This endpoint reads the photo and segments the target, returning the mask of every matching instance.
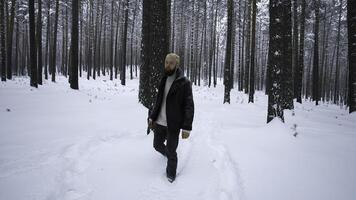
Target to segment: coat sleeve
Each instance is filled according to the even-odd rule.
[[[152,109],[149,113],[149,118],[153,120],[154,122],[157,118],[159,113],[158,113],[160,109],[161,103],[160,101],[162,97],[163,93],[162,89],[163,85],[166,82],[162,79],[161,79],[158,90],[153,106],[151,109]]]
[[[183,120],[182,129],[190,131],[192,130],[192,124],[194,116],[194,104],[192,90],[191,82],[189,81],[188,80],[185,84],[184,91],[184,107],[183,105],[184,112],[184,116]]]

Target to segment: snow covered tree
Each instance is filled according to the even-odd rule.
[[[291,56],[288,52],[288,41],[289,37],[285,33],[290,26],[288,19],[290,19],[290,11],[291,9],[290,4],[290,0],[270,0],[269,10],[270,12],[270,34],[268,58],[268,87],[268,106],[267,123],[268,123],[277,117],[282,121],[284,121],[283,109],[284,97],[282,89],[282,80],[285,75],[283,72],[289,63],[290,59],[286,57]]]
[[[347,9],[348,34],[348,43],[349,73],[349,112],[351,113],[356,111],[356,32],[355,34],[356,26],[356,2],[353,0],[348,0]]]
[[[72,0],[72,24],[71,53],[71,64],[70,83],[70,87],[73,89],[79,89],[78,80],[78,46],[79,25],[79,12],[80,0]]]

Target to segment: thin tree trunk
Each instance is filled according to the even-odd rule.
[[[71,48],[71,64],[70,83],[70,87],[73,89],[79,89],[78,80],[78,42],[79,22],[79,1],[77,0],[72,0],[72,21]]]
[[[0,3],[0,60],[1,58],[0,62],[1,76],[1,81],[6,81],[6,59],[5,42],[5,34],[4,9],[4,1],[1,0]]]
[[[52,82],[55,82],[56,64],[56,57],[57,39],[57,35],[58,23],[59,5],[59,0],[56,0],[56,8],[55,15],[54,32],[53,46],[52,51],[52,57],[50,65],[52,78]]]
[[[31,72],[31,76],[30,85],[37,88],[38,87],[37,80],[37,64],[36,47],[36,43],[35,24],[35,11],[34,0],[29,0],[29,24],[30,36],[29,34],[30,40],[30,58]]]
[[[37,49],[38,47],[37,52],[38,60],[37,58],[38,66],[38,84],[41,85],[42,85],[42,0],[38,0],[38,10],[37,27]]]

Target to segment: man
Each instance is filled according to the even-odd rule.
[[[154,138],[153,145],[155,149],[168,159],[167,163],[166,174],[169,181],[172,182],[176,179],[177,159],[177,155],[176,151],[178,144],[180,130],[182,129],[182,138],[186,140],[189,136],[192,129],[192,125],[194,113],[194,106],[191,83],[184,75],[182,70],[178,67],[179,63],[179,56],[173,53],[166,55],[165,64],[165,75],[161,80],[158,90],[157,99],[149,118],[149,126],[154,132]],[[166,145],[163,143],[167,140]]]

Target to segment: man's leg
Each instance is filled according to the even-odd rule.
[[[177,162],[177,155],[176,150],[178,146],[179,136],[179,132],[172,133],[168,132],[167,137],[167,147],[166,145],[167,159],[168,157],[166,172],[168,177],[173,179],[174,180],[176,176]]]
[[[166,156],[166,146],[164,144],[165,138],[166,140],[167,132],[167,128],[163,126],[156,124],[154,130],[154,136],[153,145],[156,151],[160,152],[162,155]]]

